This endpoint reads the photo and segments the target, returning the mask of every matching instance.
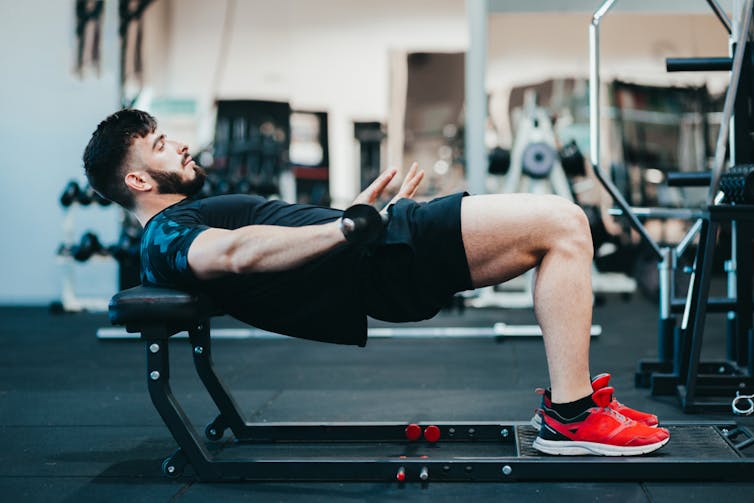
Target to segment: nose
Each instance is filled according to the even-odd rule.
[[[187,152],[188,152],[188,145],[180,141],[172,140],[171,142],[173,143],[176,149],[176,150],[179,154],[183,154]]]

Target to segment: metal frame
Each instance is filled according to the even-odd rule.
[[[163,472],[170,477],[180,476],[188,465],[200,481],[395,481],[399,482],[456,481],[615,480],[752,480],[754,471],[754,458],[746,458],[741,451],[754,442],[751,432],[734,424],[684,423],[669,426],[674,433],[693,439],[692,447],[704,436],[716,446],[717,458],[701,452],[698,457],[662,456],[653,455],[635,458],[574,457],[541,456],[529,446],[537,432],[525,422],[444,422],[413,425],[398,422],[326,423],[250,423],[245,420],[229,391],[215,371],[211,351],[210,320],[206,319],[190,327],[166,323],[128,323],[128,331],[140,333],[146,345],[148,389],[152,402],[179,446],[179,450],[163,462]],[[262,454],[246,458],[221,458],[202,440],[171,391],[168,338],[184,329],[188,330],[195,369],[221,414],[204,429],[209,440],[219,440],[227,428],[235,435],[239,448],[275,450],[278,455]],[[396,444],[389,455],[369,455],[327,454],[354,443],[373,445]],[[499,456],[456,456],[452,454],[453,444],[493,444]],[[296,456],[296,449],[319,445],[317,456]],[[433,428],[437,436],[431,438],[427,432]]]
[[[631,225],[648,245],[657,259],[660,272],[660,313],[658,327],[658,361],[641,361],[636,377],[636,385],[651,386],[653,394],[678,394],[686,412],[722,407],[721,403],[698,401],[695,396],[729,391],[732,397],[735,392],[733,385],[750,387],[752,383],[737,365],[728,361],[718,362],[700,362],[697,345],[701,345],[702,331],[701,325],[707,312],[728,312],[728,356],[736,355],[735,348],[749,338],[741,329],[740,316],[751,312],[750,308],[742,308],[743,304],[750,305],[751,292],[744,294],[746,301],[741,301],[741,273],[734,242],[731,259],[726,265],[728,276],[728,297],[723,299],[708,299],[709,271],[714,243],[713,231],[717,228],[706,211],[694,224],[676,247],[662,247],[651,238],[638,217],[663,213],[647,211],[645,215],[630,207],[620,192],[600,167],[600,121],[599,29],[601,21],[617,0],[607,0],[594,13],[590,27],[590,151],[593,170]],[[743,64],[747,50],[735,50],[730,65],[731,77],[725,100],[720,128],[717,139],[714,163],[707,200],[711,209],[721,202],[718,190],[721,175],[725,167],[725,156],[732,116],[738,107],[737,89],[749,78]],[[674,273],[679,259],[700,231],[701,235],[692,284],[685,300],[674,298]],[[732,32],[731,23],[715,0],[707,1],[728,32],[735,47],[746,48],[751,25],[752,1],[746,0],[742,6],[739,26]],[[671,66],[691,70],[721,70],[720,61],[702,61],[697,58],[692,60],[674,59]],[[680,330],[676,330],[675,314],[683,311],[683,320]],[[736,219],[729,219],[733,224],[733,235],[738,236]],[[704,261],[705,252],[710,256]],[[734,145],[735,135],[730,139]],[[703,274],[701,267],[707,268]],[[697,216],[690,212],[689,217]]]

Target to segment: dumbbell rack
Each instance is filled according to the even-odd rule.
[[[59,254],[58,258],[63,268],[63,275],[60,304],[64,312],[78,312],[82,311],[97,312],[107,311],[107,298],[91,298],[81,297],[76,294],[75,278],[76,274],[76,263],[72,256]],[[75,202],[67,208],[63,222],[63,229],[64,243],[75,243],[76,221],[76,214],[79,210],[79,204]]]
[[[101,204],[99,196],[95,197],[91,191],[87,189],[82,193],[76,182],[70,182],[65,191],[68,192],[71,185],[75,185],[75,190],[68,194],[64,193],[60,200],[66,212],[62,223],[63,243],[58,251],[58,261],[63,268],[63,275],[60,302],[53,304],[64,312],[79,312],[83,311],[96,312],[106,311],[108,306],[107,298],[96,298],[80,297],[76,292],[76,261],[71,254],[64,251],[73,247],[76,240],[76,224],[78,213],[82,206],[90,204]],[[99,253],[94,253],[91,258],[102,259],[106,257]],[[86,197],[87,203],[78,202],[80,197]]]

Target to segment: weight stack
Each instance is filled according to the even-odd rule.
[[[725,196],[725,203],[730,204],[754,204],[754,164],[738,165],[732,167],[721,176],[719,188]]]

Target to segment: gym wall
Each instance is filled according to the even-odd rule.
[[[200,119],[213,120],[213,100],[246,98],[289,101],[293,109],[327,111],[329,115],[331,195],[336,206],[346,207],[359,187],[358,154],[353,137],[353,121],[387,121],[390,101],[390,54],[394,51],[460,52],[467,46],[464,0],[387,0],[379,2],[344,0],[282,0],[274,2],[246,1],[160,0],[169,19],[164,44],[168,49],[168,56],[160,61],[148,61],[149,70],[156,78],[154,95],[193,97],[198,101]],[[206,142],[213,131],[212,126],[197,133],[198,142]],[[233,9],[232,17],[223,31],[228,6]],[[227,54],[221,50],[223,32],[227,38]]]
[[[386,0],[379,2],[344,0],[234,0],[157,0],[148,9],[144,21],[145,96],[195,99],[197,106],[196,123],[183,138],[196,147],[212,139],[214,99],[281,99],[298,109],[329,111],[331,192],[336,205],[345,206],[358,189],[358,154],[353,137],[353,121],[391,122],[390,114],[394,55],[410,52],[461,52],[468,46],[465,0]],[[6,219],[0,265],[0,304],[43,304],[59,299],[63,272],[54,254],[62,238],[63,210],[57,201],[68,179],[84,180],[80,155],[96,123],[118,107],[118,72],[117,1],[106,1],[100,76],[75,77],[74,0],[0,0],[3,77],[0,81],[0,146],[4,184],[0,207]],[[560,13],[502,13],[490,14],[487,87],[497,97],[508,87],[542,78],[587,75],[588,58],[587,28],[591,10]],[[725,34],[717,21],[700,0],[702,12],[676,18],[615,12],[604,22],[602,59],[605,76],[632,75],[643,82],[653,72],[670,82],[661,60],[666,56],[697,56],[727,54]],[[107,298],[117,289],[116,263],[106,259],[77,266],[77,294]],[[120,210],[91,206],[78,212],[78,235],[91,228],[106,242],[113,242],[119,230]],[[700,79],[701,75],[680,76],[671,78]]]
[[[3,217],[0,257],[0,304],[44,304],[59,298],[63,273],[55,255],[62,238],[63,209],[57,201],[68,179],[84,180],[81,158],[82,151],[98,122],[118,106],[117,61],[117,2],[106,2],[102,47],[101,76],[89,75],[80,80],[74,73],[76,46],[74,27],[75,1],[23,0],[0,0],[0,62],[2,66],[0,84],[0,167],[2,174],[2,196],[0,200],[0,213]],[[104,260],[78,268],[77,286],[82,295],[109,296],[115,289],[117,269],[114,262]],[[105,241],[111,241],[117,236],[120,212],[114,208],[91,207],[81,211],[77,223],[79,236],[87,227],[96,230]]]
[[[695,57],[728,55],[727,34],[715,16],[708,9],[695,13],[664,12],[642,13],[620,11],[608,13],[600,28],[600,67],[603,84],[615,79],[649,85],[672,86],[702,85],[706,82],[711,92],[722,92],[727,88],[728,76],[725,72],[696,72],[668,73],[665,69],[665,57]],[[510,91],[517,86],[535,83],[554,78],[589,78],[589,51],[588,28],[591,14],[586,12],[532,13],[506,12],[489,14],[487,88],[492,96],[491,115],[502,137],[501,142],[506,145],[511,142],[507,108]]]

